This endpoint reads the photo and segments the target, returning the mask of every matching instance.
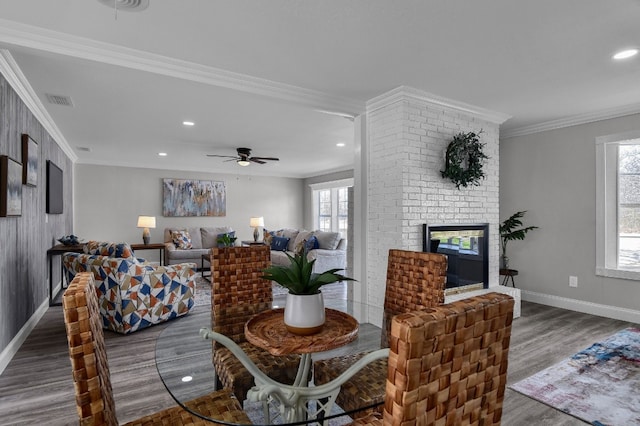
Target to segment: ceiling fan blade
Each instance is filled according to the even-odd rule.
[[[230,162],[234,161],[236,162],[240,160],[240,158],[236,158],[234,157],[227,160],[222,161],[225,162]]]
[[[206,154],[206,156],[211,157],[231,158],[234,159],[239,158],[235,156],[224,155],[210,154]]]
[[[272,161],[279,161],[279,158],[271,157],[250,157],[253,159],[263,160]]]
[[[266,162],[261,160],[260,158],[252,157],[251,157],[247,160],[260,164],[266,164]]]

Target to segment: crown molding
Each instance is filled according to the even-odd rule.
[[[486,121],[497,124],[502,124],[512,116],[502,113],[493,111],[462,102],[446,98],[408,86],[400,86],[370,100],[366,104],[366,109],[369,114],[381,108],[407,99],[411,99],[443,108],[451,109],[455,111],[474,116]]]
[[[501,131],[500,139],[504,139],[527,135],[552,130],[579,125],[640,113],[640,104],[632,104],[598,111],[589,113],[582,114],[522,127]]]
[[[73,163],[77,161],[77,156],[73,151],[64,136],[55,123],[38,97],[9,51],[4,49],[0,49],[0,71],[10,85],[44,128],[70,159]]]
[[[82,59],[95,61],[205,84],[217,86],[282,100],[318,109],[334,111],[350,115],[359,115],[364,109],[364,101],[337,96],[322,92],[229,71],[152,53],[49,30],[12,21],[0,19],[0,42],[64,55]]]

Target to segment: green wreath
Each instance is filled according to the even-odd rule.
[[[477,134],[473,132],[456,134],[450,143],[447,148],[445,170],[441,170],[441,176],[444,178],[449,178],[456,186],[458,190],[461,186],[466,187],[469,185],[480,186],[480,179],[486,177],[482,169],[483,160],[490,158],[483,153],[484,144],[480,142],[478,136],[483,132],[481,131]]]

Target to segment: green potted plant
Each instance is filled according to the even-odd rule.
[[[527,211],[520,211],[515,213],[501,223],[499,227],[502,253],[501,258],[501,269],[508,269],[509,265],[509,259],[506,254],[507,242],[514,240],[523,240],[528,232],[539,227],[535,226],[522,227],[523,225],[521,220]]]
[[[287,289],[288,291],[284,315],[284,321],[287,328],[292,333],[304,335],[312,334],[320,331],[325,321],[324,303],[320,286],[342,281],[356,281],[337,272],[342,269],[333,269],[320,273],[312,273],[315,259],[309,261],[305,252],[294,256],[287,254],[291,264],[287,266],[275,265],[265,269],[262,278],[274,281]]]
[[[225,233],[219,236],[218,235],[217,241],[218,245],[222,247],[231,247],[235,245],[235,240],[236,242],[237,238],[238,237],[232,236],[228,233]]]

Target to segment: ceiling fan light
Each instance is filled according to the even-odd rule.
[[[237,164],[243,167],[249,166],[250,165],[250,161],[245,160],[241,159],[242,160],[237,160]]]

